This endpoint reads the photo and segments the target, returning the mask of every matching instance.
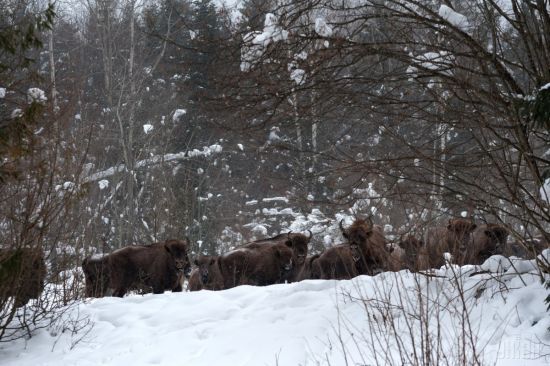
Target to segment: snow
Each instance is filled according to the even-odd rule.
[[[301,69],[297,68],[299,69],[293,69],[290,74],[290,79],[294,81],[297,85],[302,85],[305,81],[306,79],[305,70]]]
[[[264,208],[262,210],[262,214],[266,216],[272,216],[287,215],[292,216],[295,214],[293,210],[291,208],[287,208],[280,210],[276,208],[270,208],[272,209]]]
[[[261,44],[266,48],[270,43],[288,39],[288,31],[282,29],[278,24],[278,20],[277,16],[271,13],[267,13],[265,17],[263,33],[257,36],[254,40],[254,44]]]
[[[277,132],[279,132],[279,128],[277,127],[272,127],[269,134],[268,139],[270,141],[277,141],[281,139]]]
[[[239,149],[239,150],[244,151],[244,146],[242,144],[238,143],[237,146]]]
[[[265,202],[281,202],[288,203],[289,201],[287,197],[284,197],[280,196],[282,197],[277,197],[263,198],[262,201]]]
[[[455,11],[447,6],[442,4],[439,9],[439,16],[454,26],[460,29],[465,32],[469,32],[468,31],[470,27],[468,19],[463,15]]]
[[[22,109],[18,108],[17,108],[13,110],[11,114],[11,118],[14,119],[19,118],[23,116],[23,112]]]
[[[268,232],[267,228],[264,225],[258,224],[254,226],[253,226],[251,230],[254,233],[261,236],[267,236]]]
[[[98,182],[99,188],[101,190],[102,190],[108,187],[109,185],[109,181],[105,179],[103,179]]]
[[[35,102],[42,104],[43,104],[48,100],[44,91],[38,88],[29,88],[27,91],[27,100],[28,104]]]
[[[31,339],[0,344],[0,358],[3,366],[130,365],[256,366],[261,365],[333,365],[402,364],[401,357],[411,357],[425,340],[433,342],[436,334],[441,334],[440,348],[449,364],[460,364],[461,334],[466,317],[474,335],[464,342],[469,360],[474,345],[481,363],[502,366],[521,364],[531,366],[548,365],[550,350],[547,331],[550,321],[544,300],[548,292],[536,277],[495,278],[491,273],[473,274],[469,265],[452,272],[446,269],[436,270],[433,277],[412,274],[407,271],[381,274],[373,277],[361,276],[349,281],[313,280],[263,287],[241,286],[228,290],[136,295],[119,298],[109,297],[78,302],[63,315],[64,320],[87,319],[91,323],[78,333],[62,330],[62,326],[39,330]],[[425,314],[432,314],[426,329]],[[464,289],[463,296],[458,296],[458,288]]]
[[[176,109],[173,115],[173,122],[178,122],[182,116],[186,114],[188,112],[184,109]]]
[[[441,73],[445,75],[452,75],[451,69],[454,67],[455,57],[450,53],[446,51],[442,51],[438,52],[429,52],[419,55],[415,57],[412,57],[412,61],[415,66],[409,66],[407,69],[407,73],[413,74],[414,77],[418,70],[417,66],[424,70],[436,71]]]
[[[212,145],[203,147],[202,150],[196,149],[175,153],[170,153],[162,155],[155,155],[147,159],[138,161],[135,165],[135,169],[140,169],[145,167],[162,163],[173,162],[181,160],[185,160],[196,157],[203,157],[208,158],[223,151],[223,147],[217,143]],[[123,164],[119,164],[119,165],[94,173],[84,178],[84,182],[95,181],[109,177],[126,170],[126,166]]]
[[[229,12],[229,16],[233,24],[236,25],[240,24],[243,20],[244,17],[241,11],[244,6],[244,0],[214,0],[213,2],[219,11]]]
[[[6,89],[2,87],[0,87],[0,99],[1,99],[5,98],[6,94]]]
[[[143,127],[144,133],[147,134],[153,131],[154,128],[153,125],[149,124],[144,124]]]
[[[65,182],[61,185],[56,185],[55,187],[55,191],[66,190],[71,190],[75,188],[76,186],[77,185],[73,182],[68,181],[66,182]]]
[[[550,178],[548,178],[548,180],[547,178],[542,186],[541,185],[540,191],[540,195],[543,200],[550,204]]]
[[[539,91],[548,90],[550,90],[550,83],[548,83],[543,86],[539,88]],[[1,94],[1,89],[0,92],[0,98],[2,97]]]
[[[328,37],[332,36],[333,32],[332,28],[327,24],[325,19],[323,18],[317,18],[315,21],[315,31],[319,36],[324,37]]]
[[[219,8],[223,7],[234,8],[238,8],[243,6],[244,0],[214,0],[213,3]]]
[[[203,197],[201,196],[198,197],[199,202],[207,201],[211,199],[213,196],[213,194],[211,193],[207,193],[207,195]]]
[[[250,32],[244,35],[243,38],[244,45],[241,51],[241,72],[249,71],[254,63],[258,61],[263,55],[265,50],[269,45],[269,44],[288,40],[289,32],[278,25],[278,17],[270,12],[265,15],[264,27],[262,32],[258,31]]]

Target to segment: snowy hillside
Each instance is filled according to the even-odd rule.
[[[504,365],[547,365],[550,360],[550,318],[543,301],[547,293],[536,274],[536,269],[531,261],[518,261],[512,270],[507,259],[496,256],[491,258],[481,267],[468,266],[438,270],[430,276],[415,276],[406,271],[395,273],[384,273],[374,277],[362,276],[350,281],[330,281],[314,280],[264,287],[243,286],[219,292],[206,291],[96,299],[81,303],[65,315],[65,320],[90,319],[90,326],[74,335],[69,331],[44,330],[28,341],[19,341],[0,345],[0,358],[2,366],[51,365],[245,365],[250,366],[273,365],[327,365],[418,364],[429,355],[432,364],[459,364],[464,355],[467,364]]]

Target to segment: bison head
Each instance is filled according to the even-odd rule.
[[[200,279],[203,284],[207,284],[209,280],[210,270],[211,266],[213,266],[216,262],[216,258],[209,256],[201,256],[197,259],[195,259],[194,264],[198,267],[199,275]]]
[[[476,224],[469,220],[463,219],[450,219],[447,226],[447,229],[458,243],[460,247],[459,250],[464,253],[466,251],[468,244],[471,240],[471,235],[477,226]]]
[[[423,245],[423,242],[415,237],[411,235],[407,235],[407,236],[401,238],[399,242],[399,246],[404,250],[407,255],[412,256],[416,256]]]
[[[493,254],[502,254],[506,246],[507,240],[509,234],[507,230],[503,227],[498,225],[492,224],[488,224],[486,229],[484,230],[484,234],[487,238],[487,250]]]
[[[275,256],[279,265],[279,272],[281,280],[286,280],[290,277],[293,267],[293,252],[286,247],[277,247],[275,250]]]
[[[164,245],[165,248],[172,258],[177,271],[183,272],[185,277],[189,278],[191,272],[191,268],[189,259],[187,254],[187,250],[189,241],[188,239],[184,240],[167,240]]]
[[[287,239],[285,243],[287,246],[293,250],[293,259],[296,265],[302,265],[305,261],[307,255],[308,249],[308,244],[312,237],[312,232],[308,230],[310,236],[306,236],[302,234],[293,234],[290,231],[287,235]]]
[[[369,216],[368,220],[360,219],[355,220],[353,224],[347,229],[344,228],[342,224],[343,220],[340,223],[340,228],[345,239],[347,240],[351,250],[354,260],[357,261],[361,258],[362,254],[367,248],[366,248],[369,237],[373,234],[373,225],[372,221]]]
[[[476,224],[469,220],[463,219],[450,219],[447,226],[447,230],[454,233],[458,236],[466,236],[470,234],[477,226]]]

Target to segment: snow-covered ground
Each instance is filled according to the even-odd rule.
[[[372,277],[362,276],[350,281],[330,281],[314,280],[264,287],[243,286],[225,291],[213,292],[207,291],[128,296],[122,299],[114,298],[93,299],[77,305],[65,316],[91,320],[91,326],[75,335],[68,331],[56,334],[51,330],[42,330],[30,340],[20,340],[0,345],[0,362],[1,366],[52,365],[204,365],[253,366],[276,365],[336,365],[417,364],[411,357],[421,357],[422,344],[430,343],[432,364],[459,364],[461,355],[466,355],[466,364],[474,364],[476,354],[482,365],[548,365],[550,361],[550,317],[543,300],[548,294],[530,261],[520,261],[513,271],[505,258],[494,256],[482,267],[443,268],[429,276],[413,275],[406,271],[382,274]],[[499,273],[480,273],[482,269]]]

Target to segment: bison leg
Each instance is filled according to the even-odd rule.
[[[158,286],[156,283],[155,286],[154,284],[152,288],[153,290],[153,294],[163,294],[164,292],[164,286]]]
[[[30,299],[31,298],[25,295],[16,295],[14,300],[14,304],[16,308],[19,308],[25,306],[29,301]]]
[[[177,283],[179,284],[175,286],[172,290],[172,292],[182,292],[183,288],[182,284],[181,283]]]
[[[113,291],[113,296],[115,297],[119,297],[123,298],[127,291],[127,289],[126,288],[118,288]]]

